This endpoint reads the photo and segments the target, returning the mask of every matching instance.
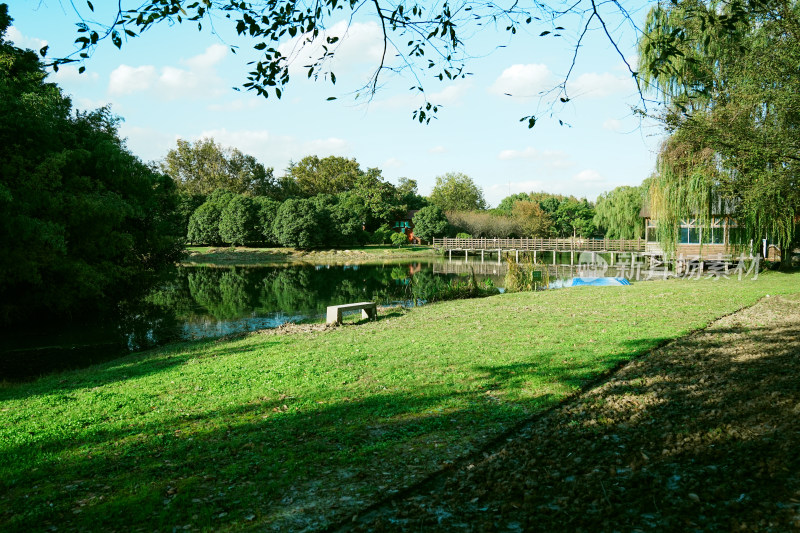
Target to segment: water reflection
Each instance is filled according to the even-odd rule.
[[[4,345],[0,353],[0,378],[17,379],[62,369],[84,366],[112,358],[128,351],[140,350],[175,340],[214,337],[279,326],[284,323],[324,317],[327,306],[362,301],[376,301],[383,305],[413,306],[435,300],[452,280],[465,280],[474,275],[476,282],[499,288],[503,287],[507,263],[469,258],[469,260],[415,262],[380,265],[301,265],[245,267],[180,267],[142,302],[122,308],[118,317],[68,323],[33,325],[30,331],[4,332]],[[587,275],[584,266],[550,266],[550,281]]]

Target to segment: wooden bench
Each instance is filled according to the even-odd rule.
[[[355,303],[332,306],[327,306],[326,321],[329,324],[342,322],[342,312],[347,311],[362,310],[362,318],[376,319],[377,315],[377,304],[374,302],[358,302],[360,303]]]

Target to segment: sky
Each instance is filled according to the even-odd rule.
[[[482,190],[488,203],[494,206],[511,193],[540,191],[584,197],[594,202],[598,195],[622,185],[638,185],[652,173],[663,131],[653,122],[641,120],[631,109],[644,105],[628,69],[596,21],[586,33],[567,85],[571,101],[561,105],[549,90],[562,81],[569,70],[582,21],[575,17],[562,20],[561,36],[539,35],[553,26],[534,24],[512,36],[501,27],[470,28],[463,41],[471,58],[466,66],[471,76],[456,81],[421,78],[429,101],[442,105],[437,118],[426,125],[411,119],[421,100],[409,88],[417,84],[407,72],[382,76],[378,91],[369,99],[353,97],[369,79],[379,61],[382,45],[380,25],[365,8],[352,22],[332,20],[327,33],[341,37],[332,67],[337,81],[306,79],[308,48],[299,48],[299,37],[282,41],[280,49],[293,58],[290,68],[292,78],[281,99],[261,97],[240,87],[245,81],[255,42],[238,36],[229,21],[218,17],[201,32],[192,24],[162,25],[124,42],[121,50],[104,41],[79,75],[77,66],[66,66],[48,77],[71,96],[75,108],[85,110],[107,105],[123,119],[119,130],[131,151],[145,161],[160,161],[179,139],[194,141],[206,137],[251,155],[280,176],[290,164],[310,155],[355,158],[363,169],[377,167],[390,183],[404,177],[417,180],[420,194],[429,195],[437,177],[452,171],[467,174]],[[111,18],[101,10],[117,4],[97,0],[93,14],[81,0],[10,0],[8,9],[14,21],[4,37],[19,46],[36,50],[47,44],[49,57],[63,57],[75,50],[76,24],[81,16],[107,23]],[[635,31],[631,24],[607,12],[606,24],[629,65],[636,66]],[[648,6],[640,1],[622,4],[640,25]],[[539,119],[531,130],[520,118],[532,115]],[[400,60],[390,57],[390,66]]]

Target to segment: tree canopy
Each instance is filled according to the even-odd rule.
[[[423,102],[413,114],[415,120],[427,124],[442,107],[427,99],[426,85],[436,80],[443,82],[467,77],[470,73],[468,66],[474,58],[467,45],[481,31],[492,28],[511,37],[518,34],[530,34],[533,24],[540,38],[559,38],[566,30],[561,19],[569,19],[575,38],[573,44],[576,57],[590,28],[602,30],[622,60],[628,63],[609,30],[607,21],[626,21],[634,27],[626,9],[617,3],[581,0],[566,6],[556,3],[499,3],[471,0],[437,3],[389,0],[324,0],[317,2],[297,2],[293,0],[201,0],[145,0],[130,8],[119,3],[103,7],[101,16],[89,0],[83,9],[79,3],[71,3],[77,15],[78,50],[70,56],[53,59],[54,68],[73,61],[85,62],[105,40],[118,48],[154,27],[186,23],[219,34],[223,28],[250,39],[259,58],[250,63],[243,88],[265,97],[281,97],[290,81],[290,65],[305,54],[311,54],[303,65],[307,77],[336,84],[337,78],[332,66],[340,45],[349,37],[351,24],[369,19],[379,25],[383,46],[370,77],[352,93],[358,98],[371,98],[387,75],[401,73],[414,84],[409,89],[424,96]],[[553,101],[568,102],[567,83],[571,71],[570,67],[564,80],[554,88]],[[298,40],[292,48],[296,54],[282,50],[281,44],[289,39]],[[532,128],[538,118],[531,115],[520,119]],[[333,29],[338,22],[345,22],[345,27],[337,32]],[[631,76],[637,75],[628,65]]]
[[[595,208],[594,223],[604,232],[606,237],[614,239],[635,239],[643,236],[644,228],[643,218],[640,216],[649,182],[647,181],[640,187],[621,186],[599,196]]]
[[[468,176],[461,173],[449,172],[444,175],[438,176],[429,199],[432,204],[438,206],[443,212],[452,211],[482,210],[486,208],[486,202],[484,198],[482,189]]]
[[[662,146],[650,192],[652,214],[659,222],[659,237],[666,249],[674,249],[677,237],[675,229],[680,218],[692,214],[706,227],[720,202],[734,206],[744,242],[766,238],[778,243],[786,253],[794,237],[795,218],[800,209],[800,194],[797,179],[800,142],[796,133],[800,124],[800,81],[796,67],[800,62],[800,7],[795,0],[771,0],[723,3],[692,0],[652,8],[640,44],[642,66],[651,89],[660,93],[666,105],[662,119],[670,136]]]
[[[225,189],[231,192],[256,196],[279,196],[280,185],[274,177],[272,168],[266,168],[252,156],[244,154],[236,148],[224,148],[210,138],[204,138],[194,143],[178,138],[177,146],[169,151],[161,164],[162,171],[172,177],[181,191],[191,195],[208,195],[219,189]]]
[[[135,294],[164,265],[172,264],[182,252],[177,219],[174,215],[177,198],[173,181],[140,161],[126,149],[117,132],[118,119],[106,109],[73,113],[71,102],[56,85],[46,82],[46,72],[34,52],[19,49],[2,38],[11,20],[5,5],[0,5],[0,248],[0,323],[20,319],[35,313],[68,313],[76,316],[81,310],[113,309],[118,302]]]

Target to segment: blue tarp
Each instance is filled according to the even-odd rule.
[[[580,286],[584,285],[593,286],[613,286],[630,285],[630,283],[627,279],[618,277],[575,277],[569,286]]]

